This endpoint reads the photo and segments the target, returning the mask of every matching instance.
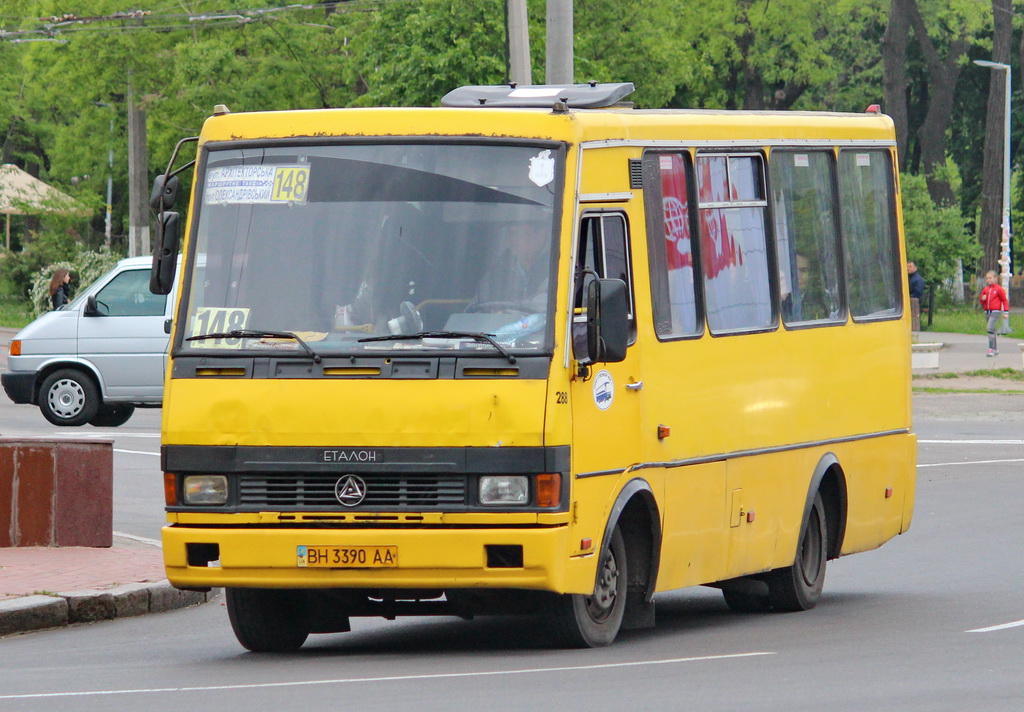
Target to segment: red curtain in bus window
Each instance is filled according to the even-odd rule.
[[[690,220],[688,198],[686,166],[682,154],[661,154],[659,160],[664,220],[667,277],[673,334],[686,334],[695,333],[697,327]]]
[[[700,215],[702,240],[701,245],[704,270],[706,279],[714,279],[724,270],[731,266],[742,264],[742,257],[729,230],[725,212],[719,209],[702,209]],[[698,187],[700,204],[727,202],[731,199],[727,175],[727,158],[723,156],[698,157]]]

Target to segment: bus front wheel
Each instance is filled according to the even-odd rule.
[[[771,571],[766,578],[769,589],[769,596],[771,608],[776,611],[800,611],[812,609],[820,598],[825,577],[827,554],[827,525],[823,502],[820,495],[816,493],[804,529],[804,533],[799,543],[794,565]]]
[[[617,527],[613,532],[610,544],[601,559],[594,591],[592,595],[576,594],[565,594],[553,599],[547,617],[550,630],[556,643],[562,647],[582,648],[607,646],[613,642],[621,626],[625,609],[627,590],[627,560],[624,538]]]
[[[227,608],[232,628],[240,644],[251,652],[290,652],[299,650],[309,635],[305,595],[302,591],[263,589],[227,588],[226,593]]]

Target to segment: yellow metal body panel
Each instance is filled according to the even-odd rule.
[[[285,588],[348,587],[377,588],[512,588],[566,590],[584,586],[590,575],[588,561],[567,557],[569,528],[468,530],[462,529],[357,529],[328,531],[305,529],[224,529],[164,527],[163,534],[164,557],[169,579],[177,586],[248,586]],[[398,546],[398,567],[385,569],[330,569],[297,567],[297,546],[338,546],[341,541],[347,546]],[[487,568],[484,545],[523,545],[523,568]],[[188,566],[185,543],[218,543],[221,565],[212,567]]]
[[[426,380],[314,379],[170,379],[166,383],[163,429],[163,444],[306,446],[443,446],[468,447],[534,446],[543,445],[547,382],[542,380]]]
[[[224,115],[207,120],[200,142],[295,137],[490,137],[556,140],[567,145],[555,322],[556,345],[548,380],[226,379],[166,379],[162,442],[167,445],[451,447],[571,446],[570,512],[553,514],[486,514],[412,513],[424,528],[290,529],[279,513],[223,514],[169,513],[163,536],[169,580],[180,586],[350,587],[386,588],[511,587],[582,593],[592,590],[599,550],[617,497],[628,481],[643,478],[654,495],[662,534],[658,591],[710,582],[792,564],[811,478],[822,457],[834,455],[845,475],[848,491],[844,554],[877,547],[909,527],[914,497],[915,439],[911,431],[909,318],[791,331],[781,326],[766,333],[660,342],[653,328],[643,192],[629,187],[627,161],[642,156],[645,145],[685,147],[871,143],[894,144],[892,122],[885,116],[737,112],[577,111],[557,115],[539,110],[359,109]],[[565,341],[579,217],[587,209],[623,210],[630,226],[637,338],[623,363],[595,366],[588,381],[580,377]],[[399,547],[399,567],[374,570],[297,568],[295,547],[341,545]],[[522,544],[525,563],[521,569],[486,568],[486,544]],[[218,543],[221,566],[187,566],[185,543]],[[593,376],[606,369],[613,385],[612,408],[598,409]],[[577,197],[617,193],[615,199],[578,206]],[[671,428],[670,437],[658,438],[658,425]]]

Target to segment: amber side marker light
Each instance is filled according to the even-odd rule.
[[[164,481],[165,503],[168,506],[175,506],[177,503],[177,499],[176,476],[172,473],[164,473]]]
[[[541,474],[536,476],[536,503],[538,507],[556,507],[560,503],[561,485],[561,476],[557,473],[550,474]]]
[[[22,341],[15,339],[10,342],[9,349],[9,356],[21,356]]]

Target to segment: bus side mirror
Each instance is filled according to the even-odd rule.
[[[150,199],[150,205],[152,209],[157,211],[169,209],[173,207],[176,200],[179,179],[175,176],[168,178],[164,173],[155,177]]]
[[[587,289],[586,338],[588,355],[579,365],[620,362],[625,359],[630,334],[628,317],[629,311],[625,281],[618,279],[599,279],[590,282]]]
[[[175,212],[162,212],[157,217],[157,243],[154,250],[150,284],[150,291],[155,294],[169,294],[172,288],[176,269],[179,244],[179,214]]]

